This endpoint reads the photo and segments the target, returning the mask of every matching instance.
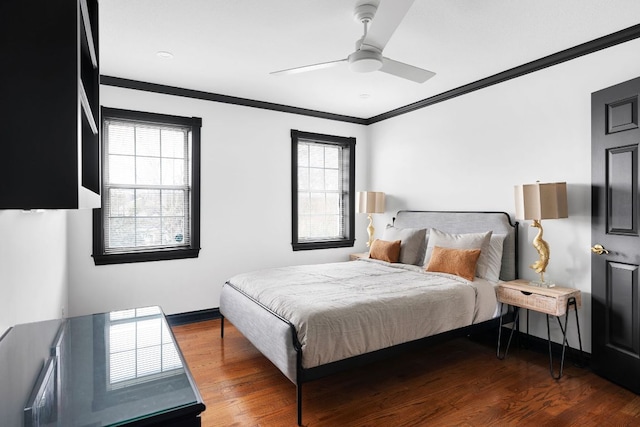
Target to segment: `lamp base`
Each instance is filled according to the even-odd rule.
[[[545,280],[537,279],[539,280],[534,280],[530,281],[530,285],[538,287],[549,288],[555,287],[556,285],[553,281]]]
[[[368,234],[369,239],[366,246],[370,248],[374,240],[374,237],[375,229],[373,225],[373,219],[371,214],[369,214],[368,217],[369,223],[367,228]]]

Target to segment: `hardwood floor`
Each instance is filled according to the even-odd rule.
[[[567,363],[561,380],[553,380],[549,375],[548,356],[531,350],[511,348],[508,358],[501,362],[495,357],[495,343],[460,338],[352,371],[334,375],[303,385],[303,422],[305,426],[563,426],[622,426],[640,425],[640,397],[597,376],[586,369]],[[173,330],[207,407],[202,417],[203,426],[296,426],[295,386],[248,342],[229,322],[225,322],[225,339],[220,339],[220,319],[173,327]]]

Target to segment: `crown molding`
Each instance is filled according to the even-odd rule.
[[[184,97],[236,105],[307,116],[325,119],[367,125],[367,119],[296,107],[292,106],[249,99],[184,88],[110,76],[100,75],[100,84],[110,86]]]

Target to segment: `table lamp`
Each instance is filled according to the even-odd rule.
[[[373,238],[375,230],[373,224],[372,214],[377,213],[384,213],[385,209],[385,192],[376,192],[364,191],[362,192],[357,192],[356,213],[364,213],[368,214],[369,224],[367,229],[368,231],[369,239],[367,243],[367,247],[370,247],[373,242],[374,238]]]
[[[539,255],[539,259],[528,267],[531,268],[540,275],[540,281],[531,283],[536,285],[548,287],[555,286],[551,283],[545,281],[544,274],[549,261],[550,252],[548,243],[543,238],[543,229],[541,224],[541,220],[546,219],[568,218],[566,182],[546,183],[541,183],[537,182],[533,184],[516,185],[515,190],[516,212],[516,219],[523,220],[532,220],[532,227],[538,228],[538,232],[532,243]]]

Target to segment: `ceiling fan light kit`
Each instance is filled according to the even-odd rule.
[[[306,72],[335,66],[347,62],[351,71],[362,73],[379,71],[418,83],[422,83],[435,75],[433,72],[417,67],[387,58],[382,55],[384,48],[410,8],[415,0],[380,0],[380,6],[369,4],[357,5],[354,11],[354,19],[364,24],[364,36],[356,42],[356,50],[345,59],[310,65],[272,72],[273,75],[285,75]]]
[[[370,72],[379,70],[383,66],[382,54],[373,50],[361,49],[349,55],[348,59],[349,67],[352,71],[363,73],[364,72]]]

